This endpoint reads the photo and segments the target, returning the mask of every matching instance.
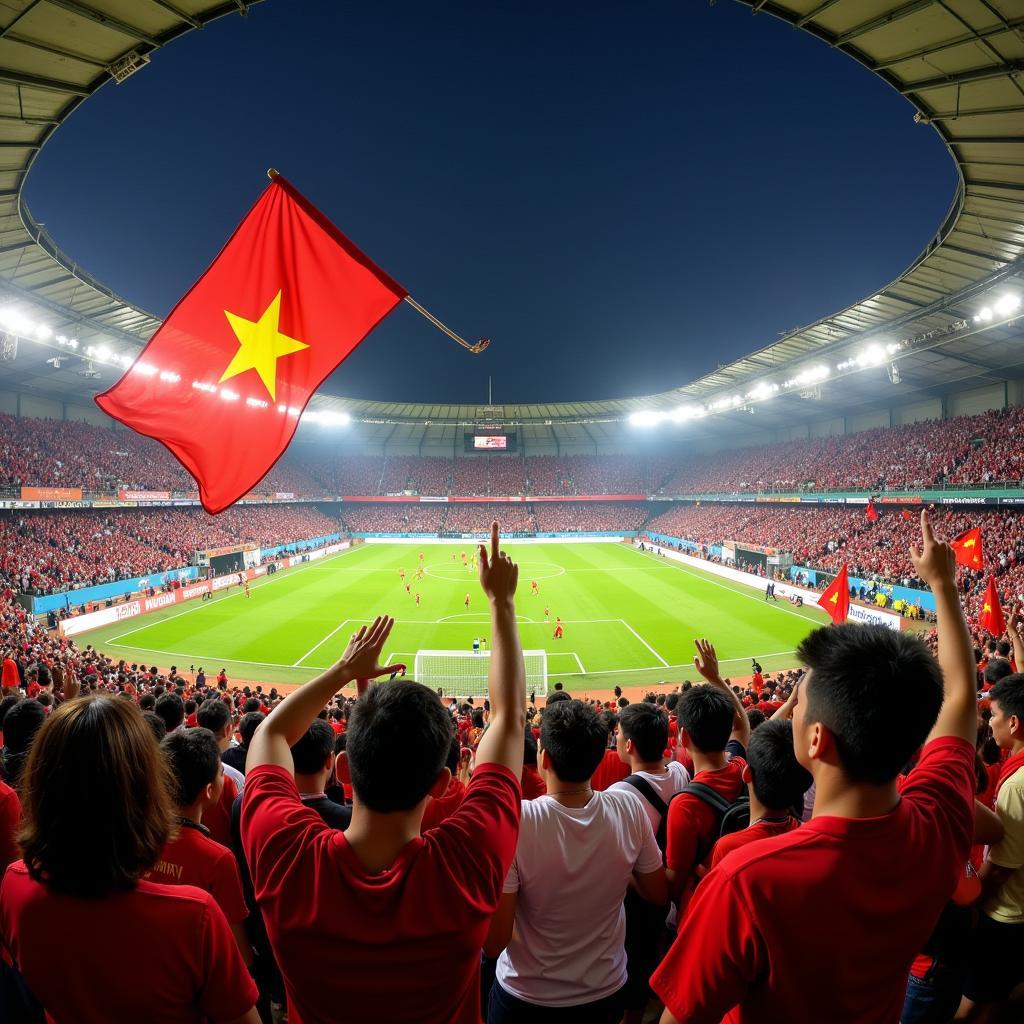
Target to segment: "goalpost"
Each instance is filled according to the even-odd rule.
[[[418,682],[435,689],[439,687],[446,696],[488,696],[487,681],[491,651],[441,650],[421,650],[416,652],[413,678]],[[547,696],[548,688],[547,652],[543,650],[529,650],[523,652],[526,671],[526,692]]]

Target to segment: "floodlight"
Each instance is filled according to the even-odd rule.
[[[994,305],[995,311],[1003,316],[1007,316],[1014,312],[1020,307],[1021,303],[1020,297],[1014,294],[1007,294],[1000,297]]]
[[[655,426],[659,422],[660,418],[658,413],[652,410],[644,410],[632,413],[629,417],[630,424],[634,426],[645,427]]]

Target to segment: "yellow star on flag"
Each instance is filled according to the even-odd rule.
[[[990,613],[992,609],[990,604],[986,601],[983,606],[983,613]]]
[[[830,598],[830,603],[835,604],[837,604],[838,598],[838,593],[834,593]]]
[[[229,311],[224,311],[239,344],[239,348],[221,377],[219,384],[252,368],[257,372],[272,400],[276,401],[276,375],[277,359],[308,348],[308,344],[282,334],[279,329],[280,308],[282,292],[280,290],[257,321],[253,322]]]
[[[974,538],[971,538],[963,542],[963,547],[967,548],[970,547],[974,547],[976,542]]]

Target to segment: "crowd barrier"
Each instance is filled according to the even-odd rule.
[[[637,531],[616,531],[618,532],[502,534],[502,541],[515,545],[525,545],[547,543],[554,541],[565,543],[619,543],[637,536]],[[440,536],[435,533],[427,534],[395,534],[354,532],[352,537],[363,540],[368,544],[420,544],[424,545],[455,544],[466,541],[476,543],[486,541],[490,535],[484,532],[468,533],[446,536]]]
[[[133,618],[218,591],[239,585],[239,573],[230,573],[220,577],[182,586],[169,592],[146,596],[61,621],[58,625],[60,632],[67,636],[72,636],[116,622]],[[301,554],[290,556],[276,563],[279,568],[289,568],[320,559],[349,548],[351,543],[345,541]],[[245,569],[242,575],[248,580],[253,580],[268,573],[268,564]]]
[[[728,566],[698,558],[664,547],[656,542],[651,546],[661,556],[693,567],[707,573],[742,584],[763,593],[768,581],[764,577],[734,569]],[[853,621],[881,625],[896,631],[901,631],[903,622],[902,617],[898,614],[877,608],[869,608],[850,602],[849,619]],[[777,583],[775,593],[780,600],[786,600],[793,595],[801,595],[806,605],[816,606],[821,593],[790,584]]]

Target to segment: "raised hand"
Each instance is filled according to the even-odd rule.
[[[932,529],[927,509],[921,511],[921,525],[923,542],[920,548],[916,545],[911,545],[910,554],[917,575],[935,591],[947,586],[955,588],[955,553],[949,544],[936,538]]]
[[[394,625],[394,619],[387,616],[377,616],[370,626],[361,626],[357,632],[353,634],[338,664],[343,673],[348,679],[369,680],[398,671],[404,671],[405,665],[384,665],[380,663],[381,651]]]
[[[1015,636],[1020,637],[1020,624],[1024,616],[1024,605],[1016,601],[1012,607],[1011,612],[1007,620],[1007,631],[1011,638]]]
[[[494,603],[512,601],[516,590],[518,579],[518,566],[499,547],[499,524],[495,519],[491,527],[490,554],[484,544],[479,544],[479,577],[481,586],[488,598]]]
[[[694,659],[695,668],[704,679],[712,683],[721,681],[717,656],[714,646],[704,639],[694,641],[698,654]]]

